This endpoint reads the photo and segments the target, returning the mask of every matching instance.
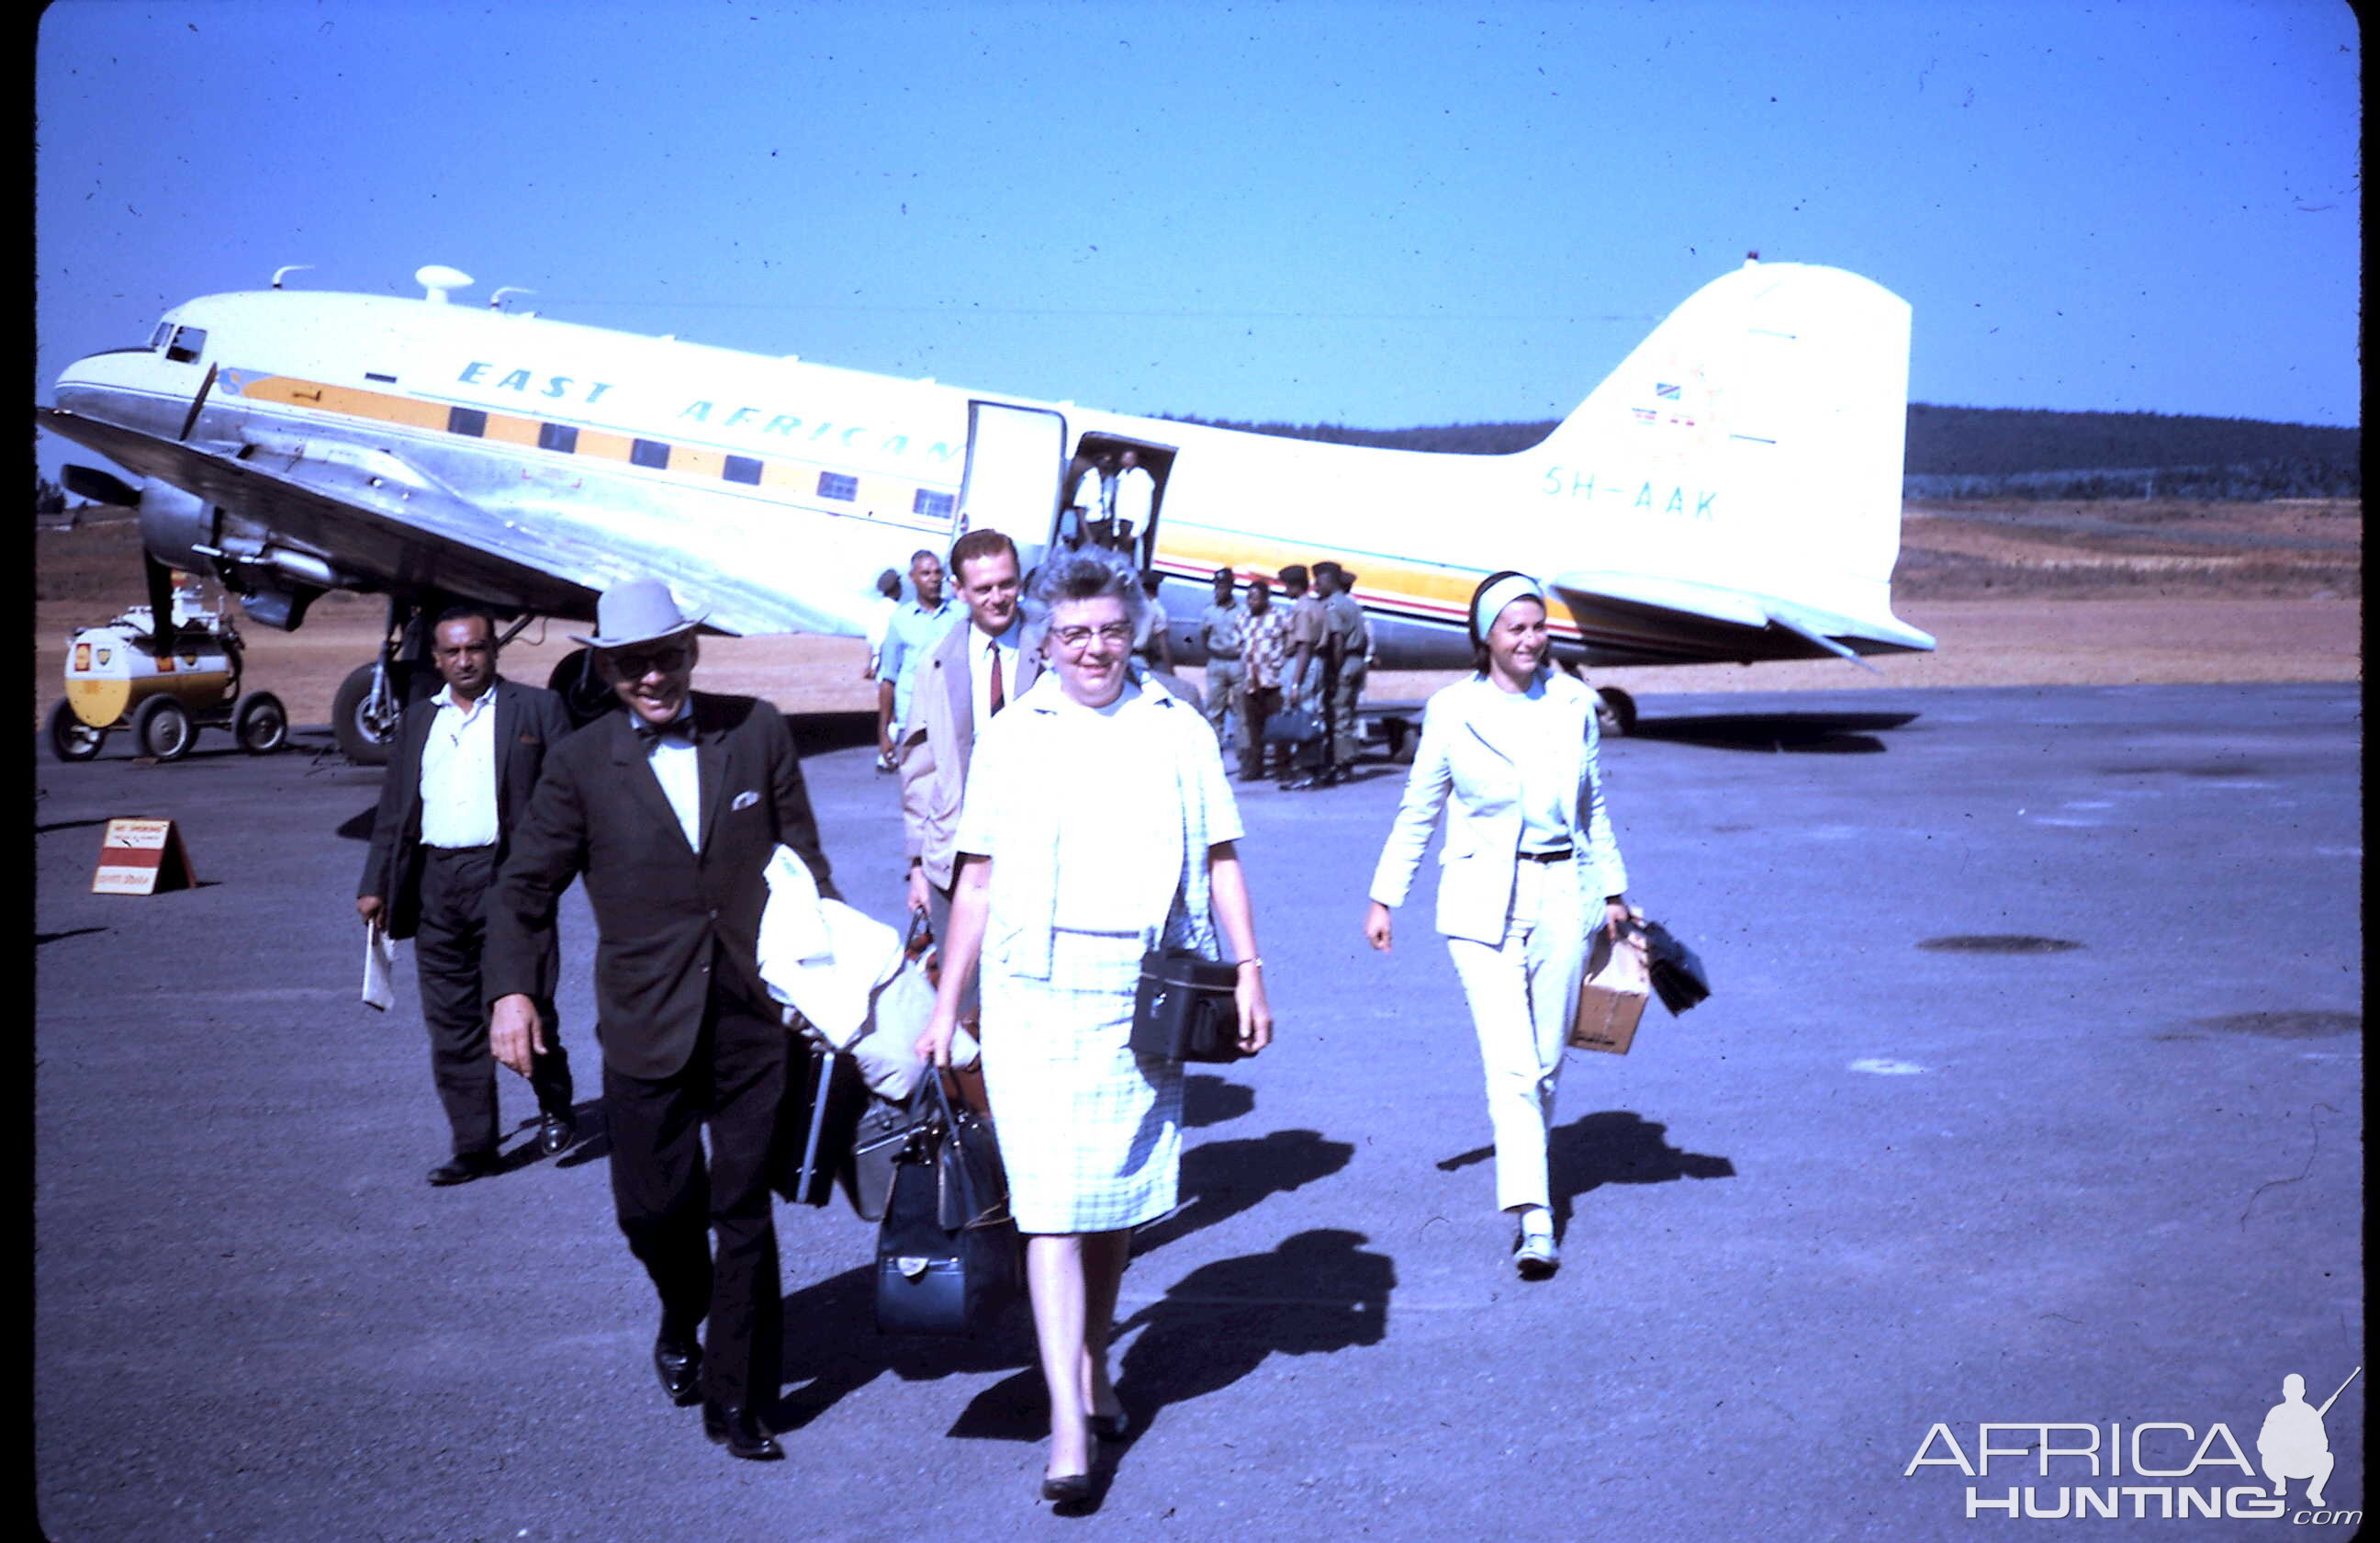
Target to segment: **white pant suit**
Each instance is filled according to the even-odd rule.
[[[1392,908],[1403,903],[1442,808],[1447,818],[1435,918],[1465,990],[1480,1049],[1496,1148],[1499,1209],[1549,1205],[1547,1141],[1568,1029],[1593,932],[1604,922],[1604,898],[1626,891],[1625,871],[1603,802],[1597,755],[1598,737],[1591,691],[1567,675],[1542,671],[1527,694],[1506,693],[1483,675],[1447,686],[1430,699],[1408,783],[1372,881],[1370,898]]]

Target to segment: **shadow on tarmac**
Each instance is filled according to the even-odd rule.
[[[1093,1500],[1072,1508],[1077,1514],[1096,1511],[1116,1470],[1166,1407],[1218,1391],[1255,1371],[1272,1355],[1326,1355],[1382,1342],[1396,1275],[1390,1257],[1362,1250],[1367,1235],[1341,1229],[1315,1229],[1292,1235],[1266,1253],[1222,1259],[1198,1268],[1114,1327],[1117,1339],[1140,1330],[1117,1364],[1116,1389],[1130,1423],[1122,1442],[1104,1444],[1098,1457]],[[1048,1432],[1048,1406],[1038,1364],[1030,1364],[976,1397],[948,1434],[1037,1441]]]
[[[781,1399],[770,1421],[779,1433],[799,1429],[885,1372],[910,1381],[1004,1369],[1017,1372],[974,1397],[947,1432],[953,1438],[1038,1440],[1047,1435],[1048,1413],[1027,1307],[1022,1297],[981,1339],[966,1340],[881,1335],[875,1328],[873,1265],[849,1270],[784,1297],[784,1381],[802,1384]],[[1342,1169],[1354,1155],[1353,1144],[1327,1140],[1312,1130],[1283,1130],[1257,1138],[1197,1144],[1184,1153],[1182,1187],[1191,1203],[1134,1235],[1135,1257]],[[1200,1267],[1169,1294],[1273,1299],[1328,1289],[1341,1294],[1375,1276],[1393,1282],[1386,1258],[1362,1255],[1351,1274],[1345,1248],[1317,1257],[1315,1242],[1291,1251],[1292,1239],[1273,1254]],[[1291,1339],[1293,1353],[1302,1353],[1315,1332],[1292,1314]],[[1307,1233],[1304,1237],[1365,1240],[1354,1233]],[[1382,1284],[1373,1324],[1385,1313],[1386,1284]],[[1186,1340],[1184,1354],[1195,1356],[1199,1334]],[[1146,1309],[1131,1322],[1154,1321]]]
[[[1183,1124],[1186,1128],[1199,1128],[1226,1123],[1252,1112],[1255,1105],[1254,1089],[1215,1075],[1191,1073],[1184,1079]]]
[[[1666,1125],[1645,1121],[1633,1112],[1613,1111],[1586,1115],[1549,1133],[1548,1157],[1552,1206],[1558,1229],[1567,1229],[1575,1200],[1607,1183],[1647,1184],[1737,1176],[1730,1158],[1686,1152],[1670,1147],[1665,1140]],[[1492,1143],[1438,1161],[1438,1170],[1450,1172],[1494,1159]]]
[[[1677,742],[1715,748],[1771,753],[1874,754],[1888,748],[1874,734],[1900,728],[1920,716],[1915,712],[1852,712],[1784,711],[1766,713],[1719,713],[1668,716],[1640,721],[1628,736],[1633,739]]]
[[[1132,1254],[1136,1257],[1248,1209],[1273,1197],[1337,1173],[1353,1159],[1353,1143],[1330,1140],[1309,1128],[1273,1131],[1260,1137],[1205,1142],[1186,1147],[1182,1159],[1181,1192],[1193,1198],[1171,1215],[1136,1231]]]
[[[335,828],[334,834],[345,840],[370,842],[376,826],[377,805],[367,808]]]

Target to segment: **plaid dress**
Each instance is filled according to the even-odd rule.
[[[1026,1233],[1075,1233],[1124,1229],[1162,1216],[1178,1203],[1183,1073],[1179,1063],[1135,1057],[1128,1040],[1141,956],[1158,939],[1214,953],[1207,885],[1207,847],[1243,833],[1214,738],[1198,713],[1149,680],[1108,713],[1067,701],[1052,671],[988,726],[975,747],[957,846],[993,859],[981,983],[983,1066],[1018,1227]]]

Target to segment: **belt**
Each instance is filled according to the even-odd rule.
[[[442,857],[465,857],[494,852],[497,848],[494,844],[468,846],[444,846],[424,844],[423,850],[430,854]]]
[[[1573,848],[1564,847],[1543,852],[1520,852],[1515,855],[1521,860],[1548,864],[1569,860],[1573,855]]]

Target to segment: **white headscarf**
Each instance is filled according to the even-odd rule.
[[[1513,573],[1488,585],[1475,597],[1472,619],[1474,637],[1483,642],[1504,608],[1515,600],[1528,598],[1536,600],[1542,607],[1545,603],[1545,593],[1538,582],[1525,575]]]

